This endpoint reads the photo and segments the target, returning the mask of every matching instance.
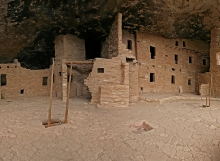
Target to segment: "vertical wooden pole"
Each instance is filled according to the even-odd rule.
[[[206,107],[208,107],[208,101],[207,103],[208,99],[207,101],[208,97],[208,89],[206,89]]]
[[[53,85],[53,78],[54,64],[54,58],[52,58],[52,66],[51,77],[50,92],[50,102],[48,112],[48,128],[51,124],[51,117],[52,103],[52,99]]]
[[[209,106],[210,108],[211,97],[212,83],[212,73],[210,73],[210,78],[209,91]]]
[[[66,107],[65,118],[64,123],[67,123],[68,121],[68,112],[69,104],[70,90],[71,81],[72,71],[72,64],[71,62],[69,76],[68,83],[67,92]]]

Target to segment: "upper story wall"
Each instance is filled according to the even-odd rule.
[[[124,43],[124,48],[127,49],[127,53],[128,52],[134,56],[135,58],[136,56],[136,45],[135,34],[130,33],[126,30],[123,30],[122,33],[123,33],[122,40],[123,45]]]
[[[187,69],[194,70],[200,72],[206,72],[209,68],[209,55],[208,51],[210,46],[206,43],[202,41],[183,40],[179,39],[166,39],[162,37],[143,33],[137,33],[137,45],[138,61],[141,63],[147,63],[150,65],[157,65],[178,67],[183,69]],[[185,42],[185,46],[184,47],[182,46],[183,42]]]
[[[19,62],[14,62],[16,63],[8,64],[0,64],[0,88],[1,98],[7,98],[21,96],[40,96],[49,95],[50,87],[50,69],[38,70],[32,70],[26,69],[21,67]]]
[[[56,38],[55,43],[55,60],[57,61],[61,61],[62,59],[71,60],[85,60],[85,44],[84,40],[80,39],[77,37],[73,35],[68,34],[66,35],[61,35]]]
[[[213,28],[211,33],[210,54],[210,72],[211,72],[213,76],[212,83],[212,87],[213,91],[212,95],[216,97],[220,97],[220,28]]]
[[[110,30],[109,36],[106,39],[102,44],[101,55],[102,58],[110,58],[118,56],[119,52],[120,48],[119,50],[120,43],[122,43],[122,14],[120,13],[118,13],[114,21]]]
[[[176,39],[166,39],[159,36],[152,35],[143,33],[137,33],[137,58],[140,66],[139,75],[139,89],[142,91],[147,92],[151,91],[156,92],[179,92],[179,86],[181,86],[184,92],[195,92],[195,88],[196,84],[195,75],[196,73],[205,72],[209,71],[209,55],[207,51],[209,46],[209,45],[204,42],[200,41],[195,41]]]

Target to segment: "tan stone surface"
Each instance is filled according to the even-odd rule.
[[[157,36],[144,33],[137,33],[137,53],[138,61],[140,66],[139,75],[139,87],[142,92],[179,92],[179,86],[181,86],[184,92],[195,92],[195,77],[196,73],[208,72],[209,68],[209,63],[208,54],[209,46],[207,43],[200,41],[194,41],[178,39],[167,39]],[[155,58],[151,60],[150,46],[155,47]],[[155,82],[150,82],[150,73],[155,73]],[[175,63],[174,54],[178,55],[178,61],[179,62]],[[171,84],[171,78],[173,75],[175,78],[175,82]],[[206,65],[203,65],[203,59],[207,60],[206,61]],[[191,85],[188,85],[188,80],[191,79]],[[174,43],[178,40],[178,46]],[[183,48],[183,40],[186,46]],[[191,57],[191,64],[189,61],[189,57]]]
[[[6,85],[3,86],[2,87],[0,83],[1,96],[3,98],[7,98],[21,96],[27,97],[28,96],[42,96],[49,95],[50,83],[51,73],[51,69],[38,70],[34,70],[26,69],[21,67],[20,63],[15,60],[15,63],[5,64],[0,64],[0,77],[1,75],[2,74],[6,74]],[[43,77],[47,77],[47,82],[46,80],[47,85],[43,85]],[[23,93],[21,93],[21,90],[23,90]],[[0,78],[0,82],[1,82],[1,76]]]
[[[70,99],[69,124],[46,128],[40,122],[46,120],[49,101],[49,97],[35,97],[31,98],[4,99],[0,100],[0,110],[1,114],[0,121],[1,126],[0,135],[0,160],[7,161],[11,160],[16,161],[22,161],[27,160],[34,161],[45,160],[58,161],[75,160],[79,161],[83,160],[100,161],[112,160],[119,161],[123,160],[154,161],[220,161],[220,149],[219,145],[220,139],[220,116],[219,102],[213,101],[211,107],[207,108],[201,107],[205,100],[179,100],[164,102],[163,104],[153,103],[138,103],[128,108],[97,109],[94,105],[89,105],[89,100],[75,99]],[[63,119],[64,115],[65,104],[61,100],[55,99],[53,103],[52,113],[54,118]],[[130,127],[130,125],[137,124],[143,121],[155,128],[147,132],[143,131],[139,133],[134,133],[136,127]]]
[[[212,32],[211,33],[211,37],[210,58],[210,72],[212,73],[213,77],[212,83],[213,93],[212,95],[215,97],[220,97],[220,87],[219,89],[220,83],[220,65],[218,63],[218,56],[217,58],[219,51],[220,53],[220,28],[213,28]]]

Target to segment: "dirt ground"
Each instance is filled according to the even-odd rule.
[[[47,115],[49,104],[49,97],[34,97],[30,98],[2,99],[0,101],[0,160],[9,161],[82,161],[166,161],[220,161],[220,101],[215,100],[211,102],[211,107],[204,108],[205,101],[197,99],[185,99],[183,100],[173,99],[160,102],[141,102],[134,104],[127,108],[97,108],[93,105],[89,105],[89,100],[76,98],[70,100],[69,119],[67,124],[46,128],[41,123],[47,119]],[[64,119],[65,103],[58,99],[53,100],[52,115],[54,119]],[[141,126],[144,121],[154,129],[146,132]]]

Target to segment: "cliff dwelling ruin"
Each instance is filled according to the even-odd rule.
[[[201,40],[175,39],[169,39],[143,32],[133,32],[123,29],[122,22],[122,14],[118,13],[113,23],[108,37],[103,42],[95,43],[89,42],[70,34],[60,35],[55,39],[55,66],[53,78],[53,96],[60,98],[65,101],[67,96],[67,86],[71,63],[73,64],[72,71],[71,88],[70,97],[78,97],[91,98],[91,103],[101,107],[128,107],[130,103],[134,103],[138,101],[141,94],[147,92],[162,93],[166,92],[175,93],[193,93],[202,95],[206,95],[210,84],[212,97],[220,97],[219,80],[218,82],[219,55],[219,37],[220,29],[214,28],[211,35],[211,45]],[[1,84],[1,99],[20,96],[44,96],[49,95],[50,79],[51,68],[42,70],[30,70],[22,68],[17,59],[11,64],[0,64]],[[95,52],[91,58],[91,52]]]
[[[136,161],[220,161],[220,15],[220,0],[0,0],[0,144],[0,161]]]

